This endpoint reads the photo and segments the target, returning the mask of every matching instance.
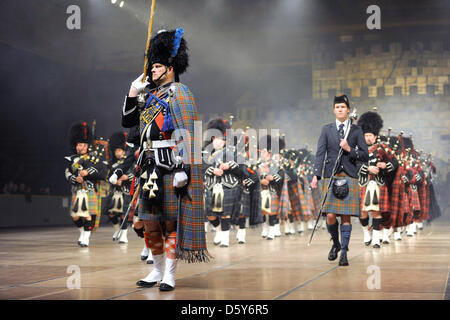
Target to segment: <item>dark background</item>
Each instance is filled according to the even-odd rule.
[[[9,182],[24,183],[36,193],[49,186],[51,194],[69,194],[69,185],[64,178],[64,156],[70,153],[68,131],[72,123],[81,120],[92,122],[95,118],[97,136],[107,138],[115,131],[120,130],[121,106],[130,84],[142,71],[147,33],[147,25],[151,1],[127,0],[123,9],[111,4],[110,0],[1,0],[0,5],[0,82],[1,120],[0,187]],[[190,69],[180,78],[193,92],[203,119],[207,119],[213,114],[238,113],[239,99],[249,90],[256,95],[255,108],[290,111],[302,101],[305,109],[310,109],[312,97],[312,62],[318,45],[326,43],[329,57],[337,60],[347,45],[336,41],[337,35],[350,34],[357,36],[369,33],[366,27],[366,8],[373,3],[382,8],[382,30],[370,31],[381,36],[384,42],[427,37],[448,38],[450,1],[373,1],[215,0],[182,1],[178,0],[157,0],[154,29],[183,27],[190,51]],[[67,6],[77,4],[81,9],[81,30],[68,30],[66,26]],[[317,127],[325,121],[317,118]]]

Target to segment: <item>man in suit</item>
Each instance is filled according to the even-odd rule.
[[[337,121],[323,126],[318,142],[314,168],[314,176],[311,185],[313,189],[317,188],[318,180],[324,177],[324,194],[326,193],[330,178],[334,175],[333,183],[328,191],[327,199],[322,212],[326,213],[327,228],[334,243],[327,258],[331,261],[337,259],[337,253],[341,251],[339,266],[348,266],[347,253],[352,229],[351,216],[360,217],[360,202],[358,184],[358,174],[356,161],[368,161],[368,149],[361,128],[350,123],[349,117],[350,105],[347,95],[341,95],[334,98],[334,113]],[[341,216],[341,225],[340,229],[342,244],[339,240],[339,225],[336,217]],[[339,163],[336,163],[341,147],[343,151]]]

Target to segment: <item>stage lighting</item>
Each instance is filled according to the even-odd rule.
[[[124,1],[121,1],[119,5],[120,8],[121,6],[121,9],[124,5]]]
[[[116,0],[111,0],[111,3],[114,4],[118,1]]]

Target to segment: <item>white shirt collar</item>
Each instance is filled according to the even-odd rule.
[[[341,122],[340,121],[336,119],[335,122],[336,120],[336,126],[339,131],[339,126],[340,124],[344,124],[344,131],[346,130],[348,125],[349,119],[345,120],[347,121]]]

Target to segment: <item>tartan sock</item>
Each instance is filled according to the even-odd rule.
[[[166,237],[165,242],[165,248],[166,258],[171,259],[176,259],[176,231],[172,232]]]
[[[328,232],[329,232],[333,241],[333,245],[335,246],[339,246],[340,245],[339,238],[339,234],[338,230],[339,228],[339,224],[337,221],[336,223],[332,225],[326,224]]]
[[[372,221],[372,224],[373,230],[380,230],[380,227],[382,219],[378,218],[374,218]]]
[[[352,225],[342,225],[340,226],[342,245],[341,249],[343,254],[346,254],[347,250],[348,252],[348,247],[351,235],[352,227]]]
[[[218,217],[214,220],[209,220],[212,225],[216,228],[219,226],[220,222],[220,218]]]
[[[154,231],[152,232],[145,232],[144,234],[147,247],[151,249],[152,255],[160,255],[164,253],[164,242],[161,231]]]
[[[369,222],[369,217],[363,219],[361,218],[359,219],[362,226],[364,227],[368,226]]]
[[[221,229],[222,231],[226,231],[230,230],[231,223],[230,218],[221,218]]]
[[[75,221],[73,219],[74,224],[78,227],[77,228],[83,227],[84,225],[84,223],[83,218],[79,218],[79,219]]]
[[[241,217],[240,219],[239,217],[239,228],[241,229],[245,229],[246,227],[246,219],[245,217]]]
[[[269,215],[269,219],[268,217],[269,222],[269,226],[275,226],[277,218],[277,216],[275,215]]]

